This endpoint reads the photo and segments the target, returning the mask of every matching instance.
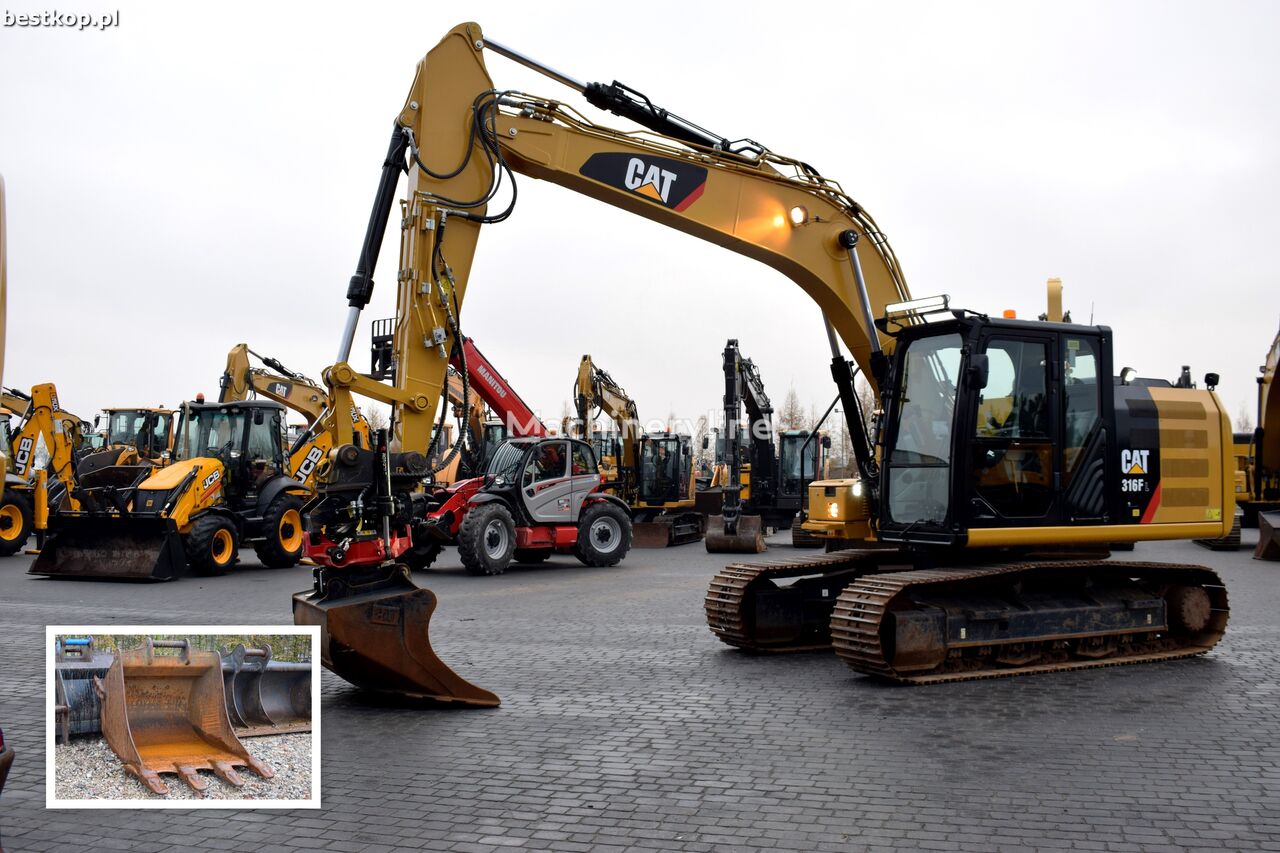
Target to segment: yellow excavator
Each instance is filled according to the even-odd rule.
[[[0,382],[2,382],[5,344],[7,300],[7,249],[5,195],[5,185],[3,175],[0,175]],[[9,449],[9,442],[7,418],[4,418],[0,430],[0,472],[7,474],[9,467],[8,453]],[[4,497],[6,477],[0,477],[0,498]]]
[[[1280,560],[1280,392],[1274,384],[1280,359],[1280,333],[1276,334],[1257,377],[1258,389],[1257,420],[1254,432],[1238,437],[1236,448],[1237,480],[1237,501],[1243,510],[1243,525],[1249,527],[1259,527],[1259,540],[1254,556],[1259,559]]]
[[[618,446],[613,456],[617,465],[607,489],[620,497],[632,510],[633,547],[664,547],[695,542],[702,538],[705,528],[704,518],[695,508],[696,478],[690,436],[670,433],[642,433],[635,402],[608,372],[595,365],[589,353],[582,357],[574,387],[577,421],[572,427],[584,441],[590,439],[586,431],[593,422],[597,411],[603,412],[617,426]]]
[[[809,517],[815,533],[868,543],[869,547],[766,563],[734,564],[717,576],[705,600],[709,625],[726,642],[755,649],[827,646],[837,618],[855,668],[894,680],[943,679],[1155,660],[1204,653],[1219,640],[1227,620],[1226,591],[1216,575],[1204,567],[1109,562],[1059,550],[1115,541],[1224,535],[1231,522],[1230,433],[1226,416],[1212,391],[1158,390],[1111,383],[1111,331],[1105,327],[1015,321],[952,308],[945,299],[913,301],[888,239],[861,205],[810,165],[747,139],[734,141],[672,114],[623,84],[582,83],[490,38],[472,22],[455,27],[422,61],[392,132],[357,268],[347,288],[349,309],[335,364],[325,372],[331,411],[346,411],[354,393],[391,405],[403,453],[354,448],[349,423],[329,418],[337,437],[309,516],[308,544],[331,556],[317,568],[314,588],[293,598],[295,622],[322,626],[324,664],[365,688],[481,705],[498,701],[445,666],[430,649],[427,625],[436,597],[412,584],[407,567],[397,562],[417,506],[411,486],[425,474],[421,452],[441,404],[479,231],[510,216],[516,196],[489,209],[519,174],[551,182],[766,263],[793,281],[824,313],[835,381],[862,475],[856,481],[823,481],[811,486]],[[374,381],[348,364],[360,313],[371,297],[375,265],[400,176],[409,180],[402,206],[393,386]],[[550,77],[645,130],[615,131],[552,99],[495,87],[484,65],[489,50]],[[515,447],[511,467],[489,467],[494,486],[538,492],[537,470],[520,468],[529,456]],[[884,411],[868,436],[854,389],[855,363],[876,391]],[[590,524],[580,544],[613,532]]]

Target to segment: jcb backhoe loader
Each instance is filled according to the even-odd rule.
[[[617,424],[618,448],[615,467],[608,490],[620,497],[632,512],[633,544],[638,547],[665,547],[699,541],[705,531],[703,517],[695,509],[696,475],[689,436],[669,433],[642,433],[636,404],[610,374],[594,364],[590,354],[582,356],[574,388],[574,396],[577,413],[576,427],[584,432],[577,437],[585,439],[598,410]]]
[[[171,464],[164,468],[119,465],[101,469],[94,478],[83,477],[76,492],[78,507],[63,506],[51,518],[50,539],[28,573],[58,577],[94,577],[134,580],[169,580],[185,574],[188,568],[198,574],[219,574],[236,565],[240,544],[251,544],[263,566],[286,568],[295,565],[301,556],[303,537],[301,512],[308,489],[290,474],[282,442],[284,408],[272,401],[240,401],[231,403],[187,403],[182,408]]]
[[[705,604],[710,625],[727,641],[760,649],[778,632],[822,629],[802,642],[826,644],[829,598],[846,601],[840,625],[867,625],[864,670],[894,677],[991,674],[1174,657],[1205,652],[1219,639],[1226,621],[1226,593],[1216,575],[1200,567],[1110,563],[1088,558],[1029,563],[1035,551],[1062,544],[1223,535],[1233,506],[1225,469],[1227,419],[1212,392],[1131,393],[1119,407],[1110,393],[1110,331],[1103,327],[1017,323],[957,310],[937,324],[911,296],[888,241],[863,207],[804,161],[780,156],[751,140],[732,141],[668,112],[622,84],[582,83],[490,39],[471,23],[457,26],[424,58],[393,129],[359,262],[347,290],[349,312],[334,365],[325,373],[333,411],[344,411],[355,393],[392,405],[405,454],[353,449],[349,424],[334,420],[337,438],[319,489],[324,511],[311,510],[308,538],[359,557],[320,565],[314,589],[294,597],[295,621],[323,626],[325,664],[350,681],[377,689],[487,705],[497,699],[462,680],[429,651],[426,622],[436,602],[396,561],[418,510],[402,484],[422,477],[421,447],[441,406],[447,365],[458,348],[459,324],[479,229],[509,217],[516,197],[495,214],[487,206],[519,174],[544,179],[764,262],[788,276],[824,310],[832,353],[831,367],[863,476],[858,482],[813,485],[832,522],[890,547],[735,566],[717,578]],[[360,314],[372,295],[374,270],[400,174],[409,180],[402,210],[394,388],[361,376],[348,362]],[[539,71],[647,130],[623,132],[594,123],[561,102],[495,88],[482,59],[486,48]],[[881,430],[867,436],[841,338],[885,406]],[[819,576],[790,595],[775,579]],[[1002,396],[1017,419],[993,424]],[[1162,426],[1194,446],[1162,444]]]
[[[10,470],[5,473],[6,488],[0,500],[0,556],[9,556],[21,550],[34,530],[44,528],[49,509],[65,501],[70,508],[78,505],[71,493],[76,484],[76,454],[83,440],[84,422],[76,416],[62,410],[55,386],[49,383],[33,386],[30,396],[9,390],[5,397],[11,402],[28,400],[25,413],[8,442]],[[38,463],[47,456],[44,466]]]

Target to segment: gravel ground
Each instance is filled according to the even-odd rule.
[[[284,800],[308,800],[311,796],[311,733],[302,733],[249,738],[242,740],[251,755],[264,762],[275,771],[275,777],[268,780],[247,769],[240,770],[245,786],[238,788],[216,777],[212,771],[200,771],[200,775],[210,783],[204,792],[196,792],[175,774],[161,774],[161,779],[169,788],[168,800],[214,799],[241,800],[279,799]],[[55,792],[58,799],[127,799],[162,800],[126,770],[102,737],[74,739],[70,744],[56,746],[55,756]]]

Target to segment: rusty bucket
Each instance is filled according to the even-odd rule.
[[[429,636],[429,623],[438,600],[431,591],[416,586],[409,577],[409,568],[400,565],[390,577],[364,586],[351,586],[333,581],[324,592],[310,591],[293,595],[294,624],[320,626],[322,664],[348,682],[367,690],[413,699],[426,699],[484,707],[496,707],[500,700],[496,695],[475,685],[458,675],[434,653]]]
[[[1280,511],[1258,512],[1258,524],[1259,538],[1253,557],[1261,560],[1280,561]]]
[[[705,543],[707,553],[759,553],[766,550],[761,515],[740,515],[737,520],[737,531],[733,533],[727,531],[723,514],[708,516]]]
[[[205,768],[236,787],[245,784],[235,768],[248,767],[265,779],[274,777],[274,770],[250,755],[234,734],[225,706],[221,659],[216,652],[192,651],[189,641],[147,640],[144,647],[119,654],[104,679],[94,681],[101,703],[102,730],[108,744],[129,770],[154,792],[163,795],[169,792],[159,773],[175,773],[198,792],[210,784],[196,772]],[[157,649],[180,649],[179,655],[157,654]]]
[[[265,644],[254,649],[238,645],[221,656],[228,714],[238,737],[247,737],[311,731],[311,664],[273,661],[271,647]]]

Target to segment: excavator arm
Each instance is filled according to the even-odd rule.
[[[593,419],[594,410],[599,409],[618,426],[622,444],[622,456],[619,467],[624,500],[634,501],[636,488],[636,475],[639,463],[639,444],[642,431],[635,402],[608,372],[596,366],[588,353],[582,357],[575,386],[575,398],[579,424],[584,431],[583,440],[590,440],[590,424]]]

